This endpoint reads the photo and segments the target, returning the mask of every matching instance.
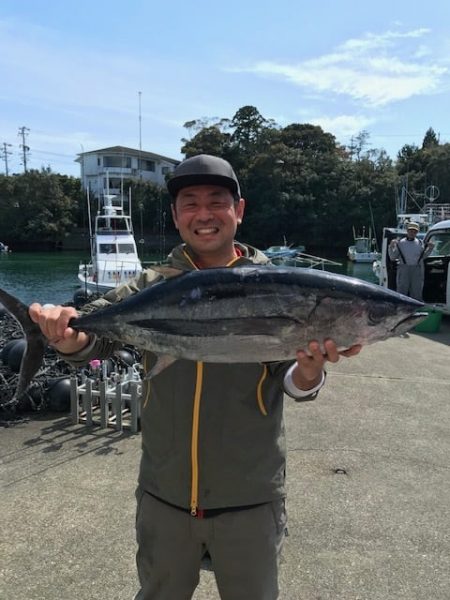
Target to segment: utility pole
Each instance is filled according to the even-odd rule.
[[[25,143],[26,139],[26,135],[27,136],[30,129],[24,126],[23,126],[19,128],[19,132],[18,135],[22,137],[22,144],[20,144],[21,149],[22,147],[24,172],[26,173],[27,171],[27,154],[30,150],[30,147]]]
[[[9,175],[8,166],[8,155],[12,155],[12,152],[8,151],[7,148],[12,146],[13,145],[8,143],[4,142],[3,143],[3,154],[2,159],[4,160],[5,166],[5,173],[7,177]]]

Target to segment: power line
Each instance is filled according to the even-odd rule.
[[[62,157],[73,158],[73,154],[69,155],[66,154],[53,152],[41,150],[42,149],[33,148],[33,151],[34,153],[45,154]]]

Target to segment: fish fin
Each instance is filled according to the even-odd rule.
[[[168,355],[158,355],[156,363],[146,375],[144,379],[149,380],[153,378],[175,362],[177,359],[172,356]]]
[[[28,310],[28,306],[24,304],[16,298],[0,288],[0,302],[22,327],[27,340],[27,348],[22,360],[19,375],[19,379],[14,399],[19,398],[27,389],[33,377],[39,369],[43,359],[47,343],[46,339],[43,335],[39,326],[31,320]]]

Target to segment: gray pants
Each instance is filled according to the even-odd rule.
[[[157,500],[149,494],[137,491],[138,503],[136,527],[138,545],[137,564],[141,588],[134,600],[190,600],[198,584],[202,556],[209,551],[221,600],[275,600],[279,597],[278,582],[278,562],[286,527],[286,517],[284,499],[249,509],[223,513],[209,518],[199,519]]]
[[[422,263],[418,265],[407,265],[400,262],[397,267],[397,278],[396,280],[397,292],[411,297],[417,300],[422,300],[422,296],[424,281],[424,267]]]

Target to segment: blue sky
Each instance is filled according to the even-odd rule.
[[[141,132],[143,149],[179,159],[182,138],[188,135],[182,124],[193,119],[220,117],[231,118],[242,105],[255,105],[262,115],[284,126],[294,122],[319,124],[345,145],[362,130],[370,132],[369,147],[385,149],[393,158],[404,143],[420,145],[427,127],[433,127],[443,142],[450,142],[450,2],[443,0],[429,2],[329,0],[306,2],[299,0],[250,0],[172,2],[97,0],[1,0],[0,7],[0,146],[8,142],[10,172],[21,172],[19,127],[29,127],[27,142],[31,150],[28,167],[50,166],[54,171],[79,176],[79,167],[74,161],[78,153],[117,144],[137,148]],[[139,129],[139,91],[142,120]]]

